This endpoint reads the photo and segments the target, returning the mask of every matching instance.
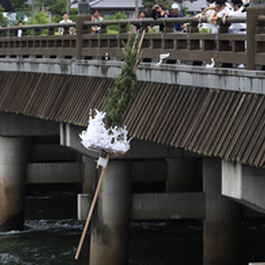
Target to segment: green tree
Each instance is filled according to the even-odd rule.
[[[1,4],[0,6],[0,24],[2,27],[6,27],[8,23],[8,22],[7,18],[3,16],[3,12],[5,11],[3,6]]]
[[[148,15],[149,13],[149,17],[152,13],[152,8],[154,4],[159,4],[163,5],[165,9],[170,9],[171,7],[171,3],[170,3],[166,0],[152,0],[154,1],[147,0],[143,0],[143,5],[146,7],[147,11]]]
[[[28,10],[29,6],[24,3],[27,1],[23,0],[10,0],[10,2],[12,6],[12,10],[15,11],[24,11]]]
[[[123,10],[123,12],[121,12],[120,11],[114,15],[107,16],[106,19],[107,20],[113,20],[128,19],[128,18]],[[115,33],[119,31],[119,26],[117,25],[112,25],[107,27],[108,33]],[[127,31],[129,31],[129,27],[128,26]]]
[[[35,7],[40,8],[38,9],[46,8],[51,12],[53,16],[61,16],[64,11],[66,11],[66,0],[35,0]]]
[[[39,24],[47,24],[49,23],[47,15],[45,11],[43,10],[40,11],[37,9],[34,10],[34,15],[33,20],[31,17],[30,19],[30,23],[28,23],[32,25]],[[41,29],[41,35],[47,35],[48,31],[48,29]],[[33,30],[29,30],[28,33],[29,35],[33,35]]]

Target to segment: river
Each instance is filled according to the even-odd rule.
[[[86,237],[79,260],[75,262],[74,258],[79,241],[83,228],[84,223],[76,220],[76,194],[72,192],[53,192],[49,194],[34,194],[26,198],[25,231],[13,231],[5,233],[0,233],[0,265],[21,265],[88,265],[89,255],[89,236]],[[202,222],[198,220],[180,221],[131,222],[130,248],[129,265],[202,265]],[[248,264],[249,261],[265,261],[265,221],[254,222],[245,220],[242,224],[243,242],[242,261],[242,265]]]

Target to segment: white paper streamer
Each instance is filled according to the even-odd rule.
[[[128,132],[126,126],[120,127],[111,128],[111,135],[106,128],[103,120],[105,117],[106,113],[96,110],[96,115],[92,118],[92,109],[90,111],[89,123],[86,130],[82,131],[80,135],[82,145],[86,148],[93,151],[97,151],[104,150],[111,153],[119,153],[117,152],[125,153],[129,150],[131,138],[127,141],[127,136]]]

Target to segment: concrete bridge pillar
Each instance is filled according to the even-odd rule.
[[[240,251],[241,247],[241,208],[239,204],[221,195],[221,160],[216,159],[204,158],[203,161],[203,190],[206,194],[205,198],[205,218],[203,224],[203,265],[217,265],[232,264],[234,265],[241,264],[241,255]]]
[[[176,159],[167,159],[167,177],[166,192],[186,192],[191,191],[196,189],[196,183],[197,167],[196,160],[194,159],[180,158]]]
[[[96,164],[94,160],[86,156],[82,156],[83,168],[83,173],[82,171],[83,177],[83,181],[82,192],[88,194],[92,194],[93,192],[93,186],[95,181],[96,175],[96,170],[95,168]]]
[[[114,160],[109,162],[102,184],[96,208],[93,216],[90,243],[90,265],[97,265],[101,264],[108,265],[123,265],[128,264],[129,246],[130,221],[131,207],[131,161]]]
[[[28,159],[30,142],[30,137],[0,137],[0,231],[21,230],[23,229],[24,219],[24,199],[25,195],[26,173],[26,164]]]

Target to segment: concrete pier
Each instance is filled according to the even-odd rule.
[[[205,199],[205,214],[206,216],[203,223],[203,265],[217,265],[230,264],[237,265],[241,264],[241,251],[240,253],[241,245],[241,205],[221,195],[221,161],[217,159],[203,158],[203,190],[206,194]]]
[[[0,137],[0,231],[21,230],[23,229],[24,217],[24,199],[25,195],[26,173],[26,163],[28,159],[29,150],[30,138],[26,137]]]
[[[93,182],[95,182],[96,173],[95,164],[96,166],[95,160],[85,156],[82,156],[83,168],[82,167],[83,173],[82,171],[83,179],[83,183],[82,187],[83,193],[93,194]]]
[[[194,191],[196,188],[196,174],[197,174],[196,170],[197,168],[195,159],[179,158],[177,159],[167,159],[167,172],[168,176],[167,180],[166,189],[167,192],[185,192]]]
[[[120,161],[115,160],[109,162],[102,184],[97,204],[93,216],[91,231],[90,250],[90,265],[97,265],[101,264],[108,265],[124,265],[128,263],[129,247],[130,218],[131,210],[131,162],[119,160]]]

